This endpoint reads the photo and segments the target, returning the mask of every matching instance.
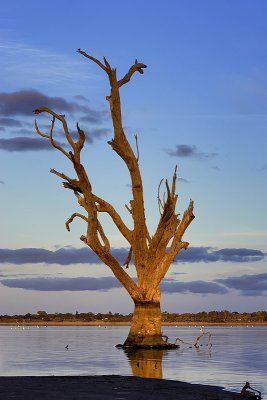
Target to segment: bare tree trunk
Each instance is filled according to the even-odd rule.
[[[136,302],[135,305],[133,316],[132,318],[130,331],[126,340],[123,347],[130,346],[135,347],[148,347],[152,346],[154,347],[166,345],[162,338],[161,325],[161,311],[159,302],[155,303],[151,302]]]
[[[180,346],[167,342],[167,337],[162,334],[162,320],[160,304],[159,302],[155,303],[151,302],[139,302],[135,304],[133,316],[129,333],[127,338],[122,347],[125,348],[129,347],[136,348],[176,348]]]

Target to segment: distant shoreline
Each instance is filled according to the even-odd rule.
[[[24,321],[0,322],[0,326],[130,326],[131,322],[111,322],[99,320],[100,321],[87,321],[83,322],[75,321],[65,321],[61,322],[47,321],[35,321],[28,322]],[[217,322],[211,323],[204,322],[198,321],[200,322],[170,322],[172,323],[164,322],[163,321],[162,326],[193,326],[191,327],[198,326],[256,326],[267,326],[267,322],[253,322],[227,323],[229,322],[221,323]]]

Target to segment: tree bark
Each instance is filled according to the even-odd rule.
[[[146,348],[168,348],[179,347],[169,343],[163,339],[161,328],[162,319],[161,315],[160,302],[136,302],[132,319],[131,323],[131,327],[127,338],[125,342],[122,347],[127,348],[127,347]]]

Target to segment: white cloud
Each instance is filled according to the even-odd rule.
[[[36,48],[23,43],[12,41],[0,41],[1,71],[2,79],[5,83],[13,88],[38,87],[42,87],[42,81],[45,85],[52,84],[56,85],[60,84],[63,88],[66,83],[75,82],[69,86],[77,88],[77,85],[84,86],[86,82],[86,87],[93,81],[102,79],[101,75],[90,71],[91,68],[90,63],[81,62],[81,57],[76,56],[74,48],[72,55],[61,54],[50,51],[46,49]]]

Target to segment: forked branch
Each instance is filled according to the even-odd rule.
[[[186,242],[182,242],[182,238],[184,233],[188,227],[195,217],[193,213],[194,202],[191,199],[189,205],[187,209],[184,213],[182,219],[179,224],[176,230],[170,247],[168,252],[166,253],[165,258],[171,262],[172,262],[174,258],[177,254],[182,248],[186,249],[190,243]]]
[[[163,198],[161,201],[160,188],[163,181],[161,179],[158,189],[158,204],[160,215],[160,219],[155,234],[152,239],[150,245],[149,252],[150,256],[155,258],[164,257],[166,248],[169,242],[173,237],[176,231],[178,225],[180,221],[178,217],[175,212],[177,199],[178,197],[175,193],[176,172],[176,168],[175,168],[172,181],[172,187],[170,190],[169,186],[168,181],[165,182],[166,187],[167,199]]]
[[[72,223],[75,217],[78,217],[82,219],[86,222],[88,223],[88,218],[87,218],[83,215],[79,213],[73,213],[70,218],[66,221],[65,226],[66,224],[66,228],[69,232],[70,230],[70,223]]]
[[[50,134],[48,135],[41,132],[41,130],[40,130],[36,120],[35,121],[35,128],[38,135],[49,140],[53,147],[60,151],[61,152],[68,158],[70,159],[71,158],[69,154],[65,151],[63,147],[56,142],[53,137],[53,131],[55,120],[55,119],[59,119],[54,116],[58,114],[52,113],[54,114],[49,113],[53,116],[50,129]],[[43,112],[38,110],[40,110],[40,109],[33,111],[37,114],[41,112]],[[45,112],[47,112],[48,111],[43,111]]]
[[[37,115],[44,112],[49,114],[53,116],[53,117],[61,122],[64,130],[65,135],[70,145],[73,147],[74,142],[73,141],[70,135],[65,118],[65,115],[55,113],[54,111],[47,107],[39,107],[39,108],[34,110],[34,113]]]

